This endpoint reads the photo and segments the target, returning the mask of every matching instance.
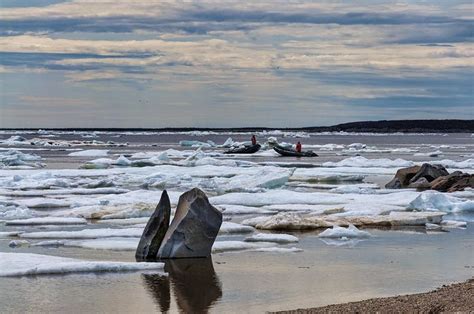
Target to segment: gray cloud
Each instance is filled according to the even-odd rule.
[[[39,6],[14,8],[11,0],[7,0],[7,5],[0,13],[0,84],[5,92],[0,100],[0,124],[7,126],[145,126],[242,126],[263,125],[276,127],[327,124],[363,119],[405,118],[472,117],[473,25],[462,6],[447,6],[440,2],[423,4],[413,1],[403,4],[365,2],[365,6],[342,2],[290,2],[284,1],[226,2],[100,1],[77,0],[64,2],[45,0]]]

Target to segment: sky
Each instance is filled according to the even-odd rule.
[[[321,126],[354,121],[393,119],[474,119],[473,90],[473,56],[474,4],[470,1],[313,1],[228,1],[86,0],[0,0],[0,128],[111,127],[161,128],[166,127],[240,127],[251,126],[286,127]]]

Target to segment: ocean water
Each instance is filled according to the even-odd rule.
[[[450,228],[443,231],[427,231],[424,227],[364,229],[372,234],[370,238],[341,241],[318,238],[319,231],[303,232],[284,232],[297,236],[300,242],[277,246],[283,248],[296,247],[304,251],[296,253],[237,251],[212,254],[212,258],[168,261],[164,267],[169,276],[148,272],[99,273],[13,277],[0,277],[0,309],[2,313],[38,312],[85,313],[95,312],[144,313],[155,311],[198,313],[259,313],[267,311],[302,308],[359,300],[368,298],[426,291],[447,283],[466,280],[474,275],[474,218],[472,211],[452,214],[446,218],[467,221],[467,228]],[[77,187],[71,183],[83,180],[106,179],[116,183],[115,187],[148,193],[150,199],[131,200],[123,206],[131,210],[138,202],[154,204],[154,190],[159,196],[160,188],[146,189],[141,185],[144,174],[131,172],[115,173],[92,170],[93,174],[85,176],[69,174],[57,177],[66,182],[67,186],[54,185],[44,188],[44,173],[77,169],[85,162],[100,157],[72,157],[67,155],[75,149],[96,149],[109,150],[108,157],[114,159],[121,155],[129,156],[138,152],[153,152],[175,149],[181,151],[193,151],[197,149],[178,145],[180,140],[212,141],[220,145],[230,136],[235,141],[247,141],[251,134],[204,134],[199,136],[187,134],[98,134],[93,138],[84,138],[79,134],[57,134],[46,139],[72,142],[85,140],[110,141],[129,144],[121,147],[110,147],[102,144],[63,146],[59,147],[0,144],[0,152],[15,148],[27,153],[40,155],[45,168],[25,170],[0,169],[1,200],[26,204],[36,197],[12,193],[29,191],[49,193],[56,190],[58,194],[50,194],[45,198],[70,202],[71,206],[58,207],[30,208],[40,216],[62,215],[76,208],[78,202],[95,201],[96,195],[71,195]],[[369,159],[402,159],[415,162],[449,160],[458,162],[468,160],[474,151],[474,137],[468,134],[394,135],[315,134],[302,138],[275,133],[271,134],[256,134],[262,143],[270,136],[276,136],[280,142],[294,143],[299,140],[303,142],[303,149],[310,147],[321,156],[313,159],[299,159],[270,156],[217,156],[218,160],[243,160],[255,163],[245,169],[259,170],[266,163],[279,163],[282,169],[308,167],[325,170],[323,164],[360,156]],[[71,257],[87,260],[134,261],[134,252],[67,247],[58,248],[26,246],[10,249],[9,244],[13,238],[0,238],[0,252],[38,254]],[[303,179],[290,180],[283,185],[272,189],[263,187],[246,191],[259,199],[268,190],[290,191],[325,196],[329,187],[297,185],[310,182]],[[376,168],[352,167],[354,173],[363,171],[364,182],[341,182],[336,185],[349,186],[363,183],[382,187],[392,177],[396,167]],[[9,226],[0,223],[0,231],[22,231],[81,230],[85,228],[124,228],[128,226],[89,220],[88,225],[67,227]],[[171,192],[180,192],[185,182],[204,184],[193,175],[173,185],[175,181],[167,183]],[[220,234],[218,241],[242,241],[248,234]],[[237,215],[223,215],[237,224],[258,214]],[[11,177],[16,174],[22,177],[21,181],[32,185],[12,186]],[[341,145],[333,150],[322,150],[315,146],[327,144]],[[468,201],[474,199],[473,193],[458,194],[459,200]],[[204,152],[222,152],[224,147],[203,148]],[[350,151],[349,144],[362,143],[366,147]],[[331,169],[332,173],[347,174],[347,169],[336,167]],[[213,190],[210,186],[208,194],[213,196],[231,193]],[[413,155],[441,151],[438,157]],[[0,141],[8,139],[13,134],[0,132]],[[20,134],[29,140],[42,134]],[[240,172],[241,167],[227,167],[223,176],[233,169]],[[341,198],[347,199],[347,194],[332,193]],[[151,168],[140,168],[147,172],[159,171]],[[472,168],[461,169],[472,174]],[[371,208],[369,195],[366,205]],[[81,175],[91,170],[80,170]],[[403,147],[407,152],[396,151]]]

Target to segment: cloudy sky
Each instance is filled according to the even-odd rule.
[[[472,1],[323,1],[226,1],[90,0],[0,0],[0,127],[222,127],[255,126],[288,127],[326,125],[352,121],[382,119],[448,118],[474,119],[473,92],[473,20],[474,10]]]

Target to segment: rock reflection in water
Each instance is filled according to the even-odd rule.
[[[165,270],[169,275],[169,277],[161,277],[158,275],[142,275],[147,288],[159,306],[160,311],[164,312],[169,311],[171,302],[170,285],[172,286],[177,306],[181,312],[190,313],[206,313],[213,304],[222,297],[222,293],[221,284],[213,268],[212,257],[200,259],[185,259],[169,260],[165,261]]]
[[[168,276],[163,276],[159,274],[155,274],[147,275],[143,274],[142,276],[146,287],[149,291],[158,304],[160,312],[168,312],[170,308],[170,299],[171,301],[170,292],[170,282]]]

